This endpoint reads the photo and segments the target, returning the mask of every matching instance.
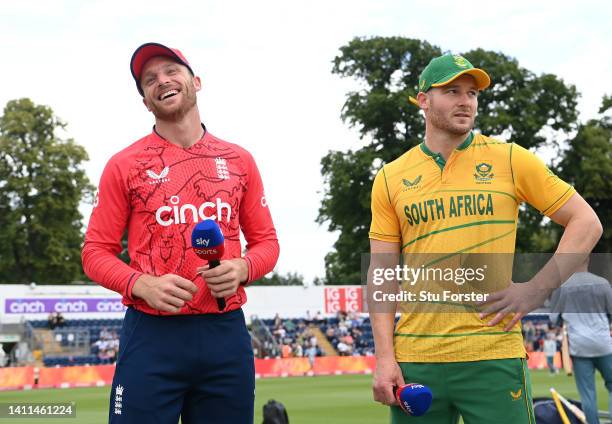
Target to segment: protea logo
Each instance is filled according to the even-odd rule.
[[[477,173],[482,177],[484,177],[488,176],[488,175],[492,169],[492,165],[486,163],[482,163],[478,165],[477,164],[476,169]]]
[[[463,57],[459,55],[455,55],[453,56],[454,62],[455,64],[460,67],[464,68],[468,66],[468,64],[467,60]]]
[[[475,169],[476,173],[474,175],[473,173],[476,183],[488,183],[496,176],[492,173],[493,167],[492,165],[484,162],[476,164]]]
[[[156,210],[155,216],[158,224],[164,226],[169,226],[173,224],[184,224],[190,222],[196,223],[202,220],[210,219],[219,221],[223,221],[223,213],[225,212],[226,223],[231,220],[231,206],[227,203],[223,202],[221,198],[216,198],[216,203],[208,201],[198,206],[189,203],[180,205],[180,197],[175,195],[170,198],[170,204],[173,206],[162,206]]]

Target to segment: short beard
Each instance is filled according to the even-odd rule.
[[[457,136],[462,135],[469,133],[472,129],[474,125],[474,118],[472,118],[470,123],[467,129],[465,129],[465,126],[460,126],[454,125],[440,113],[436,111],[432,99],[430,102],[429,119],[432,125],[437,128],[448,132],[452,134]]]
[[[180,122],[197,103],[197,97],[193,88],[194,87],[187,87],[181,92],[184,96],[184,100],[174,109],[170,111],[157,106],[155,103],[151,102],[151,111],[156,118],[158,120],[170,122]]]

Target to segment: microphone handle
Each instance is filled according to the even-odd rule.
[[[226,307],[226,303],[224,298],[217,298],[216,300],[219,311],[223,311]],[[214,260],[209,261],[209,268],[211,269],[216,267],[220,265],[220,261],[218,259],[214,259]]]

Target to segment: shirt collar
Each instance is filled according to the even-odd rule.
[[[155,127],[155,125],[153,125],[153,127],[152,131],[161,139],[165,141],[169,141],[166,139],[158,133]],[[201,125],[203,132],[202,136],[200,140],[202,140],[205,136],[207,134],[207,130],[204,124],[202,122]]]
[[[420,145],[421,150],[427,155],[432,157],[438,166],[443,170],[446,163],[446,161],[440,153],[433,153],[426,145],[424,141]],[[471,130],[467,137],[455,150],[462,151],[468,148],[472,142],[474,138],[474,134]]]
[[[467,137],[456,149],[457,150],[465,150],[473,141],[474,137],[474,133],[471,131]],[[420,145],[422,151],[429,156],[430,156],[434,157],[438,155],[430,150],[426,145],[424,141]]]

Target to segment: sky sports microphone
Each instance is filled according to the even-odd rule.
[[[218,224],[213,219],[207,219],[196,224],[192,232],[191,243],[195,254],[202,259],[208,261],[210,269],[214,268],[220,265],[220,259],[223,255],[224,251],[224,237]],[[225,298],[216,298],[219,311],[223,311],[226,306]]]
[[[402,410],[407,414],[411,416],[420,416],[426,413],[431,405],[433,396],[431,391],[428,387],[421,384],[413,383],[409,383],[395,388],[395,396]]]

